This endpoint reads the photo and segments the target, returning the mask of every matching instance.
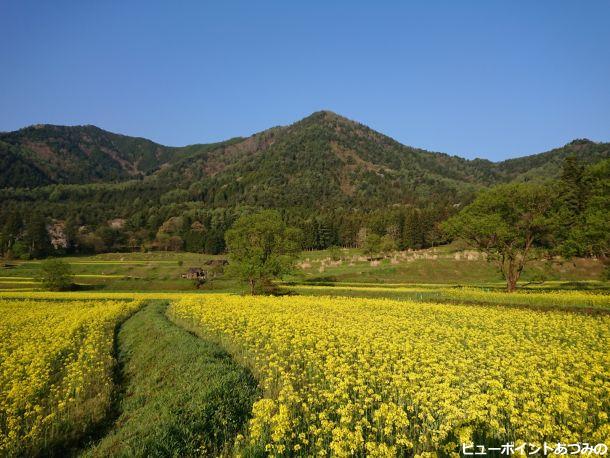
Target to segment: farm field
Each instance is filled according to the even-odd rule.
[[[299,270],[295,280],[309,282],[365,283],[378,284],[407,283],[436,284],[489,285],[502,286],[503,282],[494,265],[488,262],[482,253],[468,249],[459,243],[421,250],[395,252],[385,257],[371,260],[358,249],[326,250],[303,252],[298,264]],[[537,285],[542,279],[545,283],[560,282],[564,283],[593,281],[594,283],[600,279],[603,267],[601,262],[590,259],[575,259],[569,260],[554,259],[547,261],[534,261],[521,278],[521,284]]]
[[[362,286],[356,284],[316,285],[301,284],[288,286],[289,290],[303,295],[320,296],[386,298],[398,300],[423,301],[430,301],[448,303],[492,305],[516,306],[537,309],[567,309],[572,310],[579,309],[594,312],[602,312],[610,309],[610,296],[605,291],[559,290],[550,290],[546,291],[533,289],[507,294],[498,288],[455,287],[426,285]]]
[[[68,258],[79,290],[59,293],[43,291],[37,279],[40,263],[30,260],[1,270],[0,312],[7,317],[0,326],[0,416],[1,456],[32,454],[100,456],[230,455],[253,456],[310,456],[328,451],[334,456],[401,456],[456,453],[461,443],[471,441],[491,446],[508,441],[580,440],[609,442],[610,359],[610,296],[607,283],[596,278],[599,266],[589,259],[563,265],[568,271],[542,281],[523,280],[520,290],[510,295],[488,262],[465,259],[445,247],[435,252],[411,252],[376,261],[362,260],[355,250],[345,250],[339,263],[327,251],[303,253],[298,269],[278,285],[281,297],[242,295],[247,288],[229,275],[219,275],[197,291],[191,281],[179,277],[188,269],[220,257],[170,253],[114,254]],[[430,275],[421,282],[418,271]]]
[[[146,2],[0,2],[4,41],[0,121],[0,458],[610,458],[610,105],[608,85],[610,42],[610,2],[539,2]]]
[[[0,311],[11,318],[2,328],[1,390],[2,454],[14,457],[37,449],[52,454],[67,450],[87,456],[148,456],[181,449],[186,454],[220,454],[308,456],[330,449],[334,456],[397,456],[437,452],[442,455],[457,452],[462,441],[493,445],[508,441],[581,440],[604,442],[610,441],[610,352],[610,296],[591,292],[530,292],[510,294],[468,288],[450,304],[428,300],[316,296],[252,297],[226,293],[130,292],[0,292]],[[544,303],[545,310],[513,308],[502,297],[530,296],[531,304]],[[468,299],[484,297],[484,307]],[[556,308],[571,303],[570,311]]]
[[[340,251],[340,259],[333,260],[330,250],[311,251],[302,253],[294,272],[284,280],[290,283],[312,285],[316,284],[346,286],[354,285],[371,286],[419,286],[424,285],[436,288],[444,286],[466,285],[502,289],[504,284],[496,269],[479,255],[454,245],[409,252],[398,252],[388,258],[370,261],[357,249],[344,249]],[[200,267],[210,260],[226,259],[225,257],[192,253],[153,252],[149,253],[110,253],[91,256],[67,257],[61,258],[71,266],[76,284],[84,291],[196,291],[193,281],[180,277],[191,267]],[[519,286],[531,289],[573,289],[610,290],[610,281],[600,281],[603,266],[601,262],[589,259],[576,259],[569,261],[535,262],[525,274]],[[35,290],[40,288],[38,277],[41,261],[5,261],[6,267],[0,267],[0,290]],[[245,292],[246,288],[229,275],[219,275],[201,289],[220,292]]]
[[[211,260],[222,258],[218,256],[189,253],[160,252],[150,253],[109,253],[90,256],[78,256],[61,258],[72,268],[75,283],[83,290],[111,290],[115,291],[164,290],[169,291],[195,289],[192,281],[180,277],[191,267],[200,266]],[[41,261],[5,261],[5,267],[0,268],[0,291],[18,288],[40,289],[41,285],[37,278],[40,270]],[[235,282],[230,279],[219,279],[215,287],[225,288]]]
[[[462,442],[490,445],[511,442],[575,441],[606,442],[610,439],[610,352],[610,318],[575,314],[400,301],[344,298],[238,297],[223,294],[177,300],[169,308],[169,317],[209,339],[214,339],[231,349],[237,360],[251,367],[263,390],[263,397],[254,404],[248,434],[242,439],[242,447],[263,453],[311,456],[330,452],[334,456],[401,456],[428,452],[455,453]]]
[[[84,455],[93,457],[120,456],[215,456],[229,451],[235,437],[242,429],[257,395],[256,382],[250,373],[233,361],[219,345],[200,339],[167,320],[164,315],[168,301],[151,301],[123,325],[117,337],[119,365],[123,368],[123,385],[116,387],[121,390],[117,410],[119,415],[113,428],[97,443],[85,451]]]
[[[19,456],[35,454],[43,450],[64,449],[104,420],[111,403],[114,389],[112,379],[114,364],[113,352],[115,327],[141,306],[138,300],[68,300],[50,301],[26,298],[0,299],[0,313],[3,317],[0,327],[0,456]]]

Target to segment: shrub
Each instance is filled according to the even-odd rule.
[[[63,291],[71,289],[74,284],[71,269],[68,263],[59,259],[49,259],[44,261],[41,266],[39,278],[44,288],[53,291]]]

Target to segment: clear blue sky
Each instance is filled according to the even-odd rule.
[[[204,143],[252,133],[275,125],[289,124],[317,110],[328,109],[364,123],[408,145],[465,156],[496,160],[544,151],[581,136],[598,141],[610,141],[610,1],[423,1],[416,2],[360,1],[191,1],[56,1],[0,0],[0,130],[12,130],[35,123],[94,124],[111,131],[146,137],[167,145]]]

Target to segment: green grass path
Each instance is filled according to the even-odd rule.
[[[228,450],[247,419],[257,394],[256,382],[248,371],[235,363],[226,352],[217,345],[200,339],[168,320],[165,315],[166,301],[153,301],[123,324],[118,335],[118,358],[121,369],[121,392],[118,403],[119,416],[114,426],[96,445],[85,452],[85,456],[215,456]]]

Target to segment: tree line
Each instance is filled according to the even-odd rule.
[[[176,204],[134,209],[129,215],[119,211],[114,213],[90,207],[83,208],[71,203],[69,209],[56,207],[51,203],[46,207],[34,202],[21,203],[12,201],[0,208],[0,251],[5,258],[28,259],[56,256],[125,251],[182,251],[218,254],[226,252],[225,233],[242,216],[256,213],[264,209],[255,207],[203,208],[195,203]],[[390,239],[397,249],[420,249],[443,243],[445,237],[439,230],[439,223],[458,210],[449,203],[420,206],[400,206],[366,211],[346,208],[318,209],[299,208],[277,209],[282,218],[289,226],[298,228],[302,235],[300,244],[303,250],[325,249],[334,246],[364,248],[367,238]]]
[[[609,242],[610,188],[610,159],[586,167],[571,156],[564,161],[560,179],[539,183],[516,183],[501,185],[480,192],[470,204],[464,207],[444,201],[363,210],[343,207],[314,209],[301,207],[280,208],[273,214],[298,237],[298,250],[313,250],[334,247],[358,247],[369,255],[397,250],[426,248],[458,238],[487,253],[505,277],[509,291],[514,288],[528,261],[541,256],[595,256],[607,263]],[[21,191],[20,198],[7,201],[0,209],[0,250],[5,258],[31,259],[68,254],[86,254],[110,251],[163,250],[200,252],[214,254],[230,252],[229,240],[238,240],[230,229],[243,226],[242,220],[257,214],[264,209],[248,206],[205,208],[198,202],[173,202],[152,198],[149,202],[129,184],[114,185],[115,193],[108,194],[108,185],[65,187],[54,187],[45,204],[33,197],[45,190]],[[64,202],[61,194],[70,191],[96,196],[92,205],[81,206],[73,199]]]
[[[607,266],[610,246],[610,160],[603,161],[586,169],[573,158],[567,158],[564,164],[561,179],[545,183],[516,183],[497,186],[480,193],[472,203],[440,224],[439,230],[448,237],[464,240],[476,249],[485,252],[489,261],[495,263],[505,279],[508,293],[514,291],[518,281],[528,262],[553,255],[571,256],[594,256],[600,258]],[[227,232],[226,239],[233,272],[249,283],[252,294],[290,270],[302,243],[303,234],[299,229],[287,226],[277,212],[268,211],[249,216],[244,216]],[[363,234],[362,248],[365,254],[387,253],[399,248],[389,229],[383,237],[373,231]]]

